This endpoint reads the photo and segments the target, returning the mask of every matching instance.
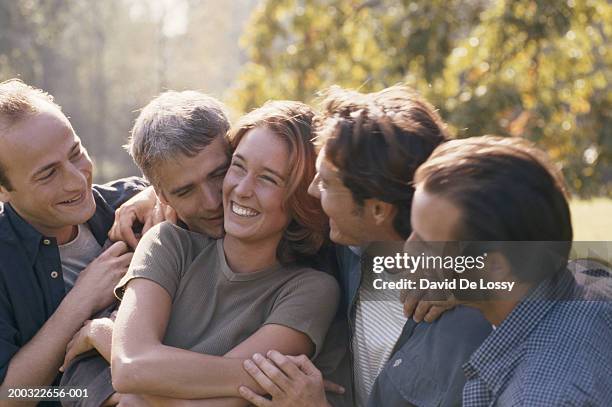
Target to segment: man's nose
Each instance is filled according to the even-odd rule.
[[[79,167],[72,164],[67,164],[64,169],[64,174],[62,182],[65,191],[80,191],[87,182],[87,177],[82,171]]]
[[[319,178],[319,174],[317,173],[314,178],[310,184],[308,188],[308,194],[318,199],[322,198],[321,197],[321,193],[319,189],[319,185],[318,185],[320,180]]]
[[[202,188],[201,197],[202,201],[201,204],[204,209],[208,211],[216,211],[222,204],[222,193],[220,187],[205,184]]]

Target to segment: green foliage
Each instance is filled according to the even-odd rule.
[[[234,88],[231,101],[238,110],[246,111],[272,98],[312,100],[318,91],[333,84],[370,91],[403,81],[417,89],[440,109],[452,132],[458,137],[488,134],[528,137],[546,149],[562,167],[571,188],[582,195],[612,194],[612,91],[612,54],[608,48],[612,27],[612,5],[606,0],[368,0],[265,0],[254,12],[242,41],[249,58]]]

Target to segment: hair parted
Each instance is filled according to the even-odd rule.
[[[174,159],[181,155],[192,157],[196,155],[218,137],[226,137],[230,125],[223,105],[217,99],[197,91],[166,91],[155,98],[142,109],[134,125],[126,148],[147,179],[154,184],[157,184],[155,169],[163,162],[169,159]]]
[[[12,127],[24,119],[37,113],[41,110],[41,105],[48,104],[56,108],[61,111],[61,107],[54,102],[54,97],[40,89],[28,85],[19,79],[13,78],[0,83],[0,135],[6,132]],[[12,188],[5,168],[0,161],[0,184],[9,190],[13,189]]]
[[[291,217],[290,223],[285,231],[277,249],[277,258],[284,263],[301,260],[315,254],[323,244],[327,231],[327,219],[321,208],[320,201],[307,193],[308,187],[316,172],[315,164],[317,152],[312,139],[312,129],[314,113],[310,107],[303,103],[291,101],[269,101],[262,106],[248,113],[239,120],[230,132],[229,138],[232,149],[235,150],[247,133],[253,128],[266,128],[273,132],[288,147],[290,168],[285,195],[284,205]]]
[[[393,222],[394,230],[405,239],[411,233],[410,220],[411,203],[414,194],[413,176],[418,166],[422,164],[436,147],[447,139],[445,125],[434,108],[409,88],[397,85],[374,93],[364,94],[356,91],[333,87],[323,92],[322,113],[317,119],[317,133],[325,150],[325,158],[337,168],[344,184],[352,193],[354,199],[361,206],[366,199],[375,198],[395,205],[397,212]]]
[[[462,214],[459,228],[456,232],[458,241],[536,241],[561,243],[552,245],[561,264],[566,265],[573,235],[567,190],[561,171],[551,162],[546,153],[539,149],[531,141],[514,137],[483,136],[451,141],[437,148],[428,161],[419,168],[415,176],[415,183],[429,193],[440,195],[458,207]],[[515,267],[516,274],[525,279],[543,278],[548,276],[520,275],[520,267]],[[558,271],[552,267],[544,273]]]

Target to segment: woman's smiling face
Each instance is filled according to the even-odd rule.
[[[256,127],[245,134],[234,152],[230,166],[223,183],[223,201],[225,217],[224,224],[227,235],[243,240],[252,240],[256,241],[271,240],[280,241],[284,231],[289,222],[290,217],[283,204],[285,198],[289,172],[289,153],[286,143],[269,129],[265,127]]]

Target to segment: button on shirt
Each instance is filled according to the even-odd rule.
[[[432,323],[421,322],[417,324],[411,319],[406,320],[400,335],[391,352],[391,356],[376,379],[367,401],[367,407],[400,407],[415,406],[424,407],[457,406],[461,400],[461,393],[465,380],[461,367],[490,333],[491,326],[478,311],[461,306],[445,313],[436,321]],[[338,247],[338,257],[340,269],[340,280],[345,295],[345,304],[353,336],[356,330],[355,321],[359,288],[361,284],[371,284],[371,270],[362,270],[362,266],[370,262],[361,263],[361,252],[348,247]],[[402,318],[401,305],[398,311],[398,318]],[[351,347],[351,353],[360,351]],[[354,370],[358,369],[353,365]]]
[[[0,383],[4,380],[10,361],[15,354],[32,338],[55,311],[63,299],[66,293],[62,272],[59,250],[55,239],[41,234],[15,212],[10,204],[5,204],[0,212]],[[103,245],[114,219],[114,209],[148,185],[140,178],[133,177],[115,181],[104,185],[95,185],[92,192],[96,203],[96,210],[94,215],[87,223],[99,244]]]
[[[583,406],[612,406],[612,305],[609,298],[597,301],[587,301],[585,293],[576,283],[570,271],[563,271],[553,278],[540,283],[510,314],[473,355],[463,368],[468,378],[463,392],[463,406],[553,406],[560,405]]]

